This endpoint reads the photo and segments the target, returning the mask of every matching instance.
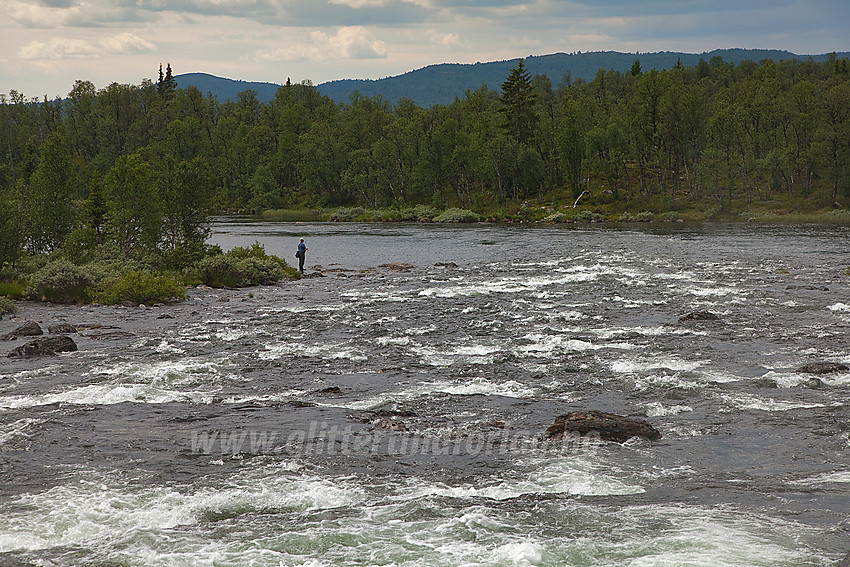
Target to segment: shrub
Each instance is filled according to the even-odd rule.
[[[591,211],[585,210],[578,213],[575,217],[576,222],[601,222],[605,220],[604,216],[598,213]]]
[[[481,220],[481,216],[472,211],[465,209],[451,208],[444,211],[432,219],[434,222],[443,223],[464,223],[477,222]]]
[[[6,297],[10,299],[19,299],[24,297],[25,286],[15,281],[7,282],[0,281],[0,297]]]
[[[17,307],[13,301],[7,297],[3,296],[0,296],[0,316],[8,314],[13,314],[17,312]]]
[[[630,212],[626,211],[622,213],[618,219],[619,222],[634,222],[635,218]]]
[[[85,269],[92,281],[92,285],[96,285],[102,281],[122,276],[131,272],[146,269],[142,264],[134,260],[127,258],[103,258],[85,265]]]
[[[237,265],[238,259],[226,256],[223,254],[205,257],[196,266],[201,283],[213,287],[239,287],[242,280],[241,272]]]
[[[635,216],[635,220],[639,222],[650,222],[654,220],[654,216],[652,212],[648,211],[641,211]]]
[[[263,245],[256,241],[250,247],[235,247],[226,253],[226,256],[237,259],[252,258],[257,258],[262,259],[270,256],[267,256]]]
[[[555,212],[543,218],[542,222],[552,223],[550,222],[567,222],[571,220],[569,216],[562,212]]]
[[[136,304],[149,304],[162,303],[185,297],[185,287],[174,275],[137,270],[125,274],[116,278],[104,281],[90,292],[94,300],[100,303],[110,305],[130,301]]]
[[[30,285],[25,292],[25,296],[31,299],[45,298],[53,302],[65,303],[86,301],[88,298],[86,289],[93,283],[90,273],[86,270],[65,259],[50,260],[45,266],[37,270],[30,279]]]
[[[294,272],[283,259],[273,255],[266,255],[262,244],[256,243],[250,247],[237,247],[224,254],[219,254],[206,257],[197,264],[198,277],[203,284],[213,287],[245,287],[255,285],[270,285],[287,276],[291,277]]]
[[[335,222],[349,222],[359,220],[367,220],[368,214],[365,208],[359,207],[350,208],[340,207],[330,214],[329,220]]]

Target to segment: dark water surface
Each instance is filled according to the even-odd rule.
[[[258,242],[293,264],[298,237],[307,240],[307,272],[324,276],[244,290],[195,289],[181,304],[143,308],[22,304],[19,318],[82,325],[76,353],[26,361],[4,357],[24,339],[2,344],[0,365],[0,565],[207,565],[298,566],[344,565],[831,566],[850,549],[850,371],[813,377],[795,370],[809,361],[850,362],[850,229],[830,226],[672,225],[541,227],[256,223],[224,219],[214,224],[212,241],[226,249]],[[660,441],[546,443],[540,437],[557,415],[579,409],[596,409],[647,419],[664,434]],[[704,309],[720,316],[720,321],[676,323],[681,316]],[[0,320],[0,335],[21,322]],[[379,265],[409,263],[407,272]]]

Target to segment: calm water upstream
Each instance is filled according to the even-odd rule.
[[[21,361],[4,356],[24,339],[0,344],[0,564],[51,566],[470,566],[831,566],[850,548],[850,371],[813,376],[796,371],[803,364],[820,361],[850,363],[850,228],[829,226],[671,225],[540,227],[255,223],[224,219],[214,223],[211,241],[227,249],[258,241],[293,264],[297,238],[305,237],[309,278],[268,287],[234,290],[194,289],[181,304],[143,308],[23,304],[18,318],[81,325],[76,353]],[[658,441],[548,443],[540,437],[556,416],[578,409],[597,409],[649,420],[664,436]],[[721,320],[678,324],[680,316],[709,310]],[[389,263],[409,263],[407,272],[380,266]],[[0,335],[21,322],[0,320]]]

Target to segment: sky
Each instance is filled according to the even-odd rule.
[[[312,81],[313,85],[344,78],[379,79],[438,63],[475,63],[562,52],[617,51],[632,53],[662,51],[700,53],[720,48],[784,49],[802,55],[850,51],[850,0],[320,0],[0,0],[0,93],[21,92],[28,98],[66,96],[77,80],[88,80],[100,90],[112,83],[139,84],[146,78],[157,80],[160,65],[171,65],[174,74],[202,72],[232,79],[278,83]]]

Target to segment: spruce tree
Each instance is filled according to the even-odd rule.
[[[524,65],[524,61],[520,59],[517,67],[511,70],[506,80],[502,83],[501,90],[502,112],[505,119],[504,125],[509,136],[520,142],[526,142],[532,138],[536,125],[537,119],[535,109],[536,95],[530,75]]]

